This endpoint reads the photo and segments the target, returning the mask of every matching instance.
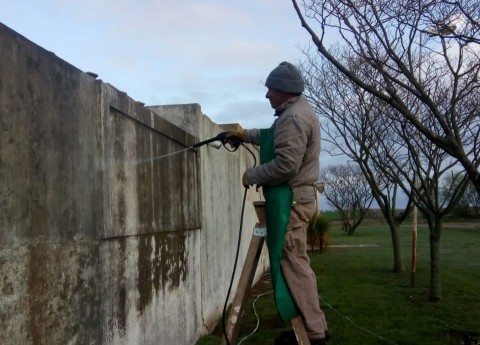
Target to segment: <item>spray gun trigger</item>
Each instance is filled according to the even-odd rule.
[[[238,138],[236,137],[233,137],[226,139],[226,143],[227,141],[231,146],[231,147],[236,149],[240,146],[241,142],[242,141]]]
[[[242,141],[241,139],[235,136],[226,137],[231,132],[222,132],[216,137],[219,137],[223,145],[227,144],[226,143],[230,144],[230,147],[234,149],[234,151],[241,145]]]

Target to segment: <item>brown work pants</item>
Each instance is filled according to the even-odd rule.
[[[281,268],[286,281],[293,298],[301,313],[309,339],[321,339],[325,337],[325,333],[328,329],[324,313],[320,307],[315,274],[311,268],[310,264],[310,260],[307,254],[307,240],[306,231],[310,220],[316,210],[316,203],[313,202],[305,204],[297,204],[292,208],[285,238]]]

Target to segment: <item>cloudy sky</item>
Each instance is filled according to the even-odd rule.
[[[32,41],[85,72],[90,71],[98,74],[100,79],[127,93],[131,97],[148,105],[156,105],[186,103],[199,103],[204,113],[217,123],[239,122],[243,127],[268,127],[273,120],[272,110],[265,96],[266,90],[263,83],[268,73],[282,61],[298,62],[302,57],[301,48],[308,46],[309,36],[301,27],[292,4],[290,0],[150,0],[24,0],[20,1],[0,0],[1,15],[0,19],[3,23]]]

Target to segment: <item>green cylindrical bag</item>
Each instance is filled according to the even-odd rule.
[[[284,183],[278,186],[270,187],[262,186],[265,199],[265,204],[267,231],[267,246],[269,251],[270,267],[271,274],[276,306],[281,319],[285,322],[300,314],[284,278],[281,268],[285,235],[290,216],[293,199],[293,195],[288,183]],[[275,155],[274,151],[273,134],[270,129],[260,129],[260,163],[263,164],[268,162],[273,159]]]

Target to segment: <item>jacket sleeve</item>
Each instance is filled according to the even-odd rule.
[[[305,152],[310,131],[310,126],[301,118],[295,114],[289,114],[284,117],[279,118],[274,129],[274,145],[275,155],[274,159],[269,162],[247,170],[247,183],[268,186],[274,186],[290,180],[298,171],[301,165]]]
[[[260,145],[260,129],[249,129],[245,130],[245,142],[257,145]]]

